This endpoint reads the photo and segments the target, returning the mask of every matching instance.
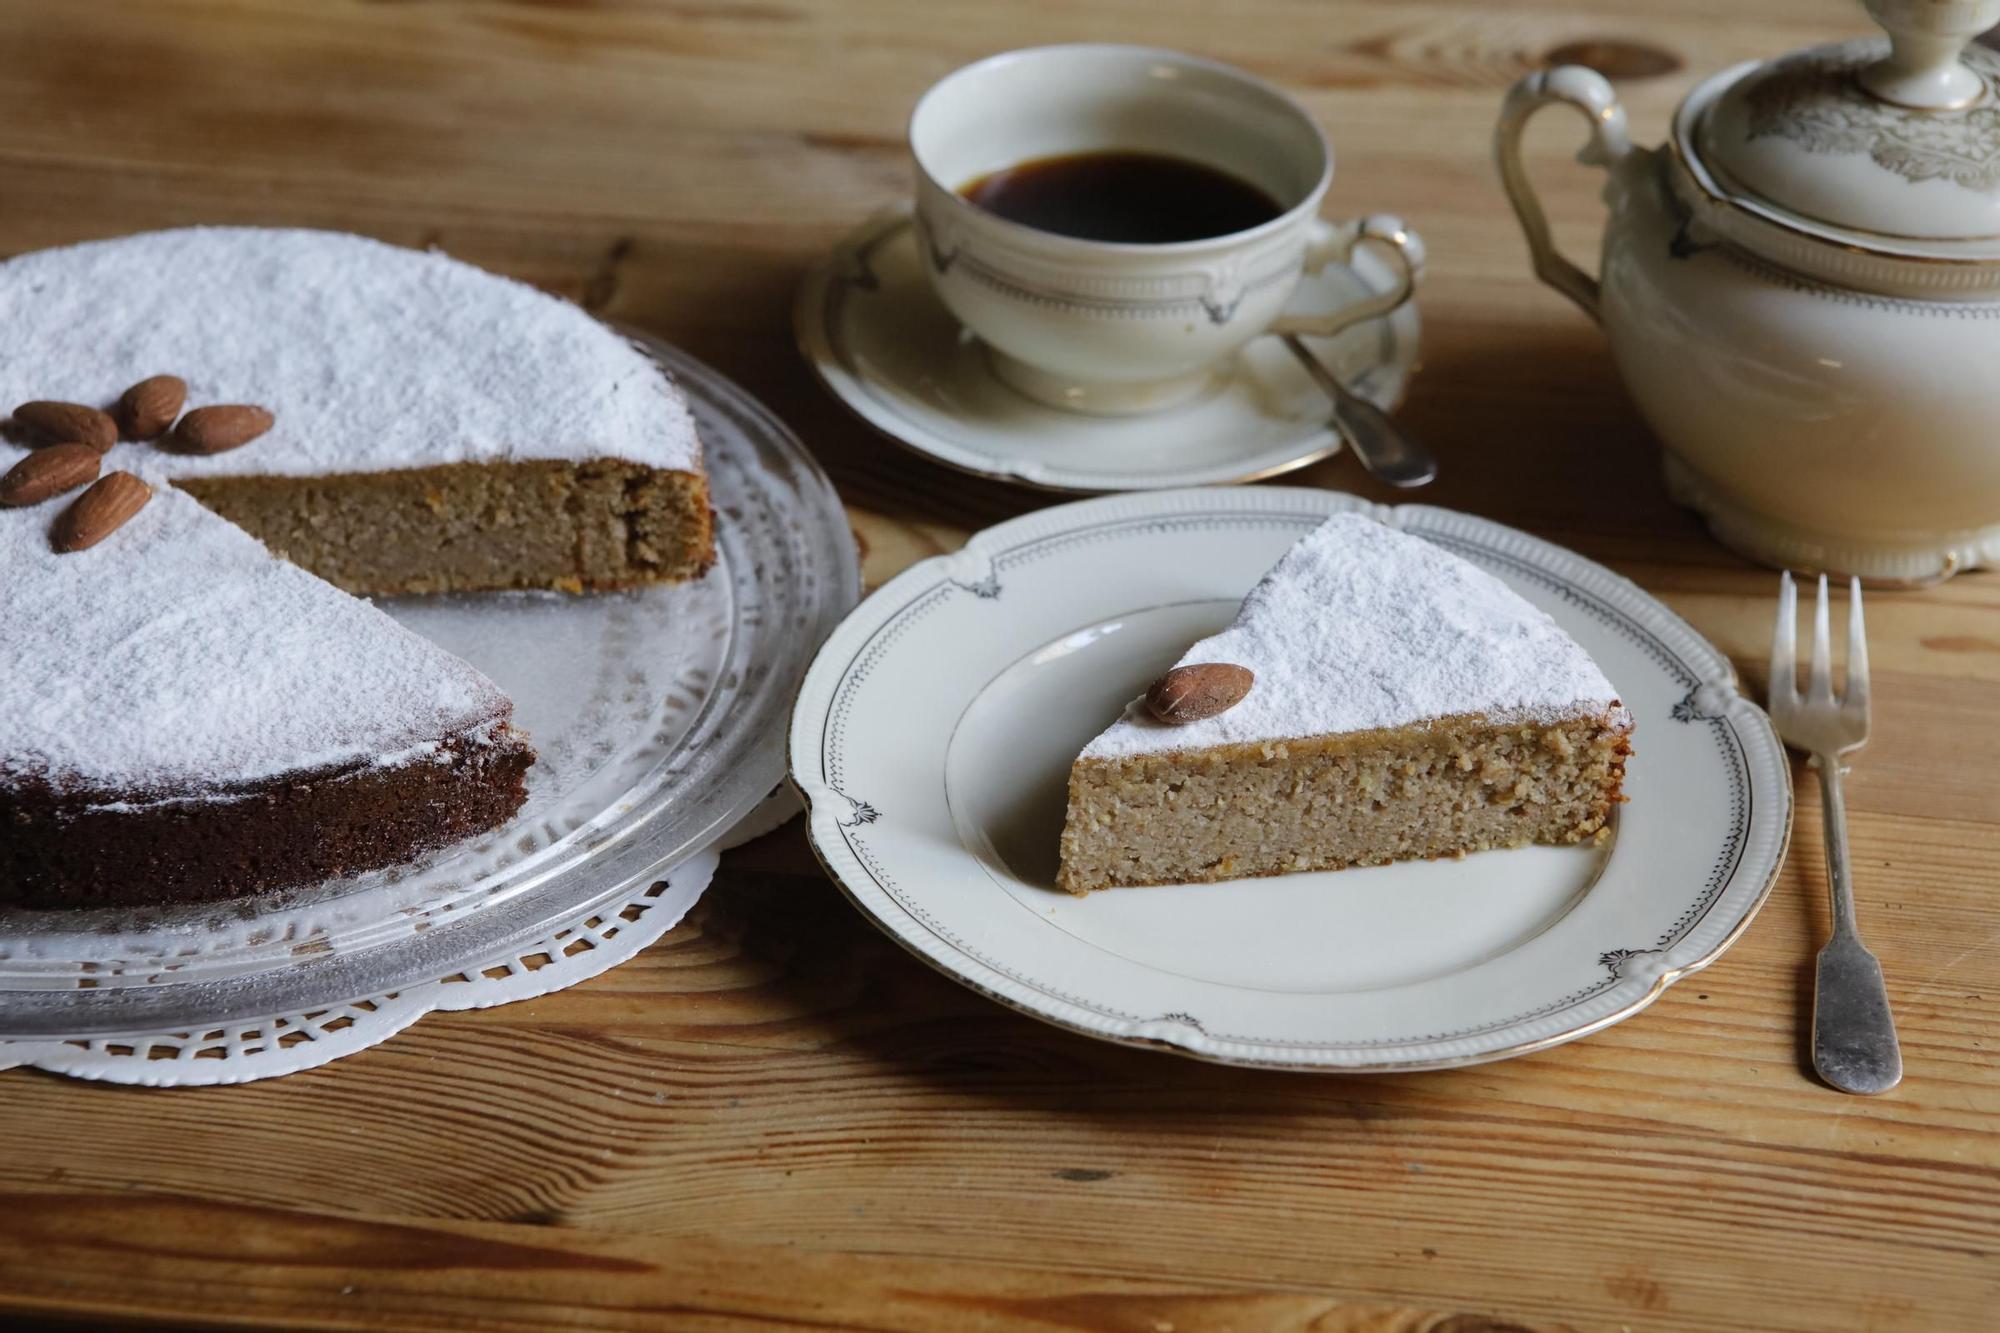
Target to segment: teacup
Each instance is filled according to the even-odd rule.
[[[1133,46],[1078,44],[1011,51],[962,67],[930,88],[914,110],[908,135],[917,169],[916,218],[931,282],[945,306],[986,345],[996,375],[1033,400],[1070,410],[1115,415],[1171,408],[1205,391],[1249,339],[1266,333],[1326,336],[1389,312],[1410,298],[1422,261],[1422,242],[1401,220],[1383,214],[1337,223],[1318,216],[1333,174],[1333,149],[1317,125],[1296,101],[1263,81],[1229,66],[1165,50]],[[1081,239],[1023,225],[982,209],[958,192],[971,180],[1033,160],[1110,149],[1158,153],[1222,170],[1264,192],[1283,211],[1263,224],[1211,238],[1156,244]],[[1322,315],[1286,311],[1302,276],[1347,259],[1364,240],[1384,246],[1398,276],[1393,288]]]

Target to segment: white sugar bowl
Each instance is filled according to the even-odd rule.
[[[1510,90],[1496,134],[1496,157],[1539,275],[1604,325],[1623,381],[1666,448],[1666,475],[1676,497],[1700,511],[1723,541],[1764,562],[1900,583],[1926,583],[2000,560],[2000,55],[1967,42],[2000,20],[2000,0],[1866,0],[1888,37],[1845,42],[1722,71],[1698,85],[1676,111],[1668,143],[1652,150],[1631,146],[1613,87],[1590,69],[1567,66],[1526,76]],[[1581,160],[1606,168],[1609,215],[1597,279],[1557,253],[1519,157],[1522,128],[1535,110],[1562,102],[1584,111],[1592,134]]]

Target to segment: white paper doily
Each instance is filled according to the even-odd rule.
[[[429,1012],[480,1009],[545,995],[593,977],[624,961],[671,929],[695,905],[716,871],[720,854],[714,847],[695,854],[661,879],[602,909],[571,922],[524,949],[439,979],[315,1010],[186,1031],[0,1042],[0,1071],[26,1066],[82,1079],[145,1086],[205,1086],[249,1082],[313,1068],[388,1040]]]
[[[794,788],[787,782],[780,784],[769,793],[762,802],[741,819],[714,845],[716,850],[726,852],[774,831],[802,813],[803,805]]]

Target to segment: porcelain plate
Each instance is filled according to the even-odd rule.
[[[1382,508],[1333,492],[1274,487],[1124,495],[1057,506],[983,531],[962,551],[916,565],[875,593],[834,632],[809,671],[791,723],[791,774],[809,805],[811,840],[829,871],[863,912],[925,961],[1000,1001],[1080,1033],[1228,1062],[1326,1071],[1444,1067],[1513,1056],[1581,1036],[1639,1011],[1675,980],[1713,961],[1751,921],[1781,866],[1792,818],[1789,767],[1766,716],[1737,690],[1728,660],[1673,613],[1628,581],[1559,547],[1491,522],[1429,507]],[[1599,660],[1637,720],[1628,796],[1606,845],[1500,851],[1441,861],[1205,885],[1119,889],[1074,899],[1053,887],[1068,768],[1076,752],[1192,640],[1226,625],[1245,591],[1291,544],[1334,511],[1361,508],[1483,566],[1549,613]]]

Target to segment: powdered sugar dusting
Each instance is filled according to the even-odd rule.
[[[1479,713],[1505,720],[1550,720],[1617,709],[1616,691],[1588,654],[1549,617],[1488,573],[1433,544],[1351,512],[1333,517],[1293,547],[1249,594],[1230,628],[1192,646],[1176,665],[1227,661],[1251,668],[1257,678],[1246,699],[1221,715],[1174,728],[1154,721],[1139,701],[1083,751],[1084,758],[1112,758],[1411,725],[1444,716]]]
[[[692,417],[677,389],[651,358],[568,302],[443,256],[329,231],[190,227],[28,254],[0,264],[0,412],[32,398],[110,406],[132,382],[169,373],[188,381],[188,404],[257,403],[276,413],[274,429],[247,448],[208,457],[158,455],[156,472],[172,476],[314,475],[496,460],[617,458],[673,471],[700,467]]]
[[[503,694],[470,666],[405,630],[383,613],[267,553],[261,544],[172,487],[161,484],[140,514],[94,548],[59,556],[49,548],[48,526],[65,501],[0,511],[0,570],[5,570],[5,596],[0,601],[0,775],[47,781],[61,789],[145,799],[339,765],[421,762],[438,737],[503,717],[511,707]],[[121,444],[106,459],[106,470],[129,465],[143,449]],[[0,470],[10,466],[26,451],[0,443]]]

